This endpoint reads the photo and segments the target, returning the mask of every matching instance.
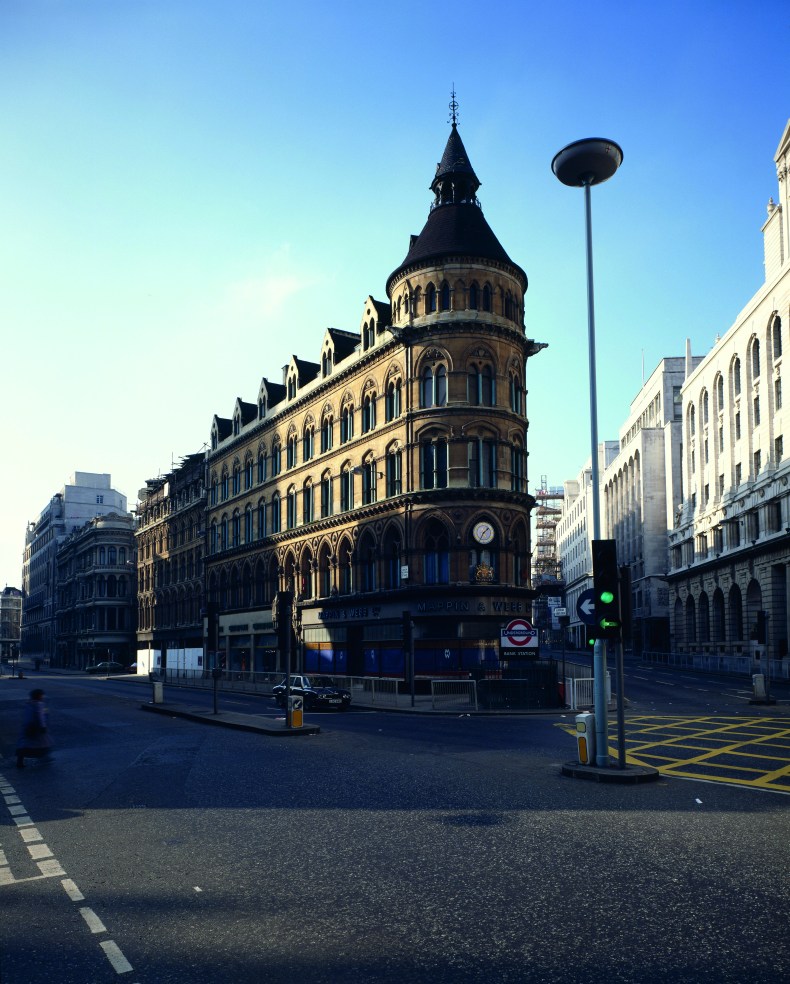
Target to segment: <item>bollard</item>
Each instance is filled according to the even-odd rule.
[[[761,673],[757,673],[752,675],[753,689],[753,699],[757,701],[764,701],[766,698],[765,675]]]
[[[578,758],[580,765],[595,765],[595,715],[589,711],[576,716],[576,731]]]
[[[161,681],[152,681],[153,695],[152,703],[157,704],[163,704],[163,685]]]
[[[290,720],[291,727],[297,727],[301,728],[303,724],[303,698],[300,696],[289,696]]]

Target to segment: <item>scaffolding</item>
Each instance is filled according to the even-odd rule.
[[[557,552],[556,529],[561,516],[565,490],[561,487],[548,487],[547,476],[543,475],[541,479],[541,485],[535,494],[538,505],[535,513],[537,531],[533,569],[533,583],[537,585],[562,582],[561,564]]]

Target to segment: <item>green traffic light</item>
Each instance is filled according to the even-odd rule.
[[[611,604],[614,600],[614,595],[611,591],[603,590],[600,595],[600,601],[606,604]]]

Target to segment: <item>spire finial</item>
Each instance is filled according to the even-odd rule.
[[[456,92],[453,81],[451,93],[451,100],[449,104],[449,107],[451,111],[451,115],[449,120],[452,124],[456,128],[458,117],[458,103],[456,99]]]

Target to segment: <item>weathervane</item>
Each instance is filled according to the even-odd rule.
[[[453,84],[451,95],[451,102],[448,104],[451,111],[450,121],[454,128],[457,124],[458,116],[458,103],[456,99],[456,92]]]

